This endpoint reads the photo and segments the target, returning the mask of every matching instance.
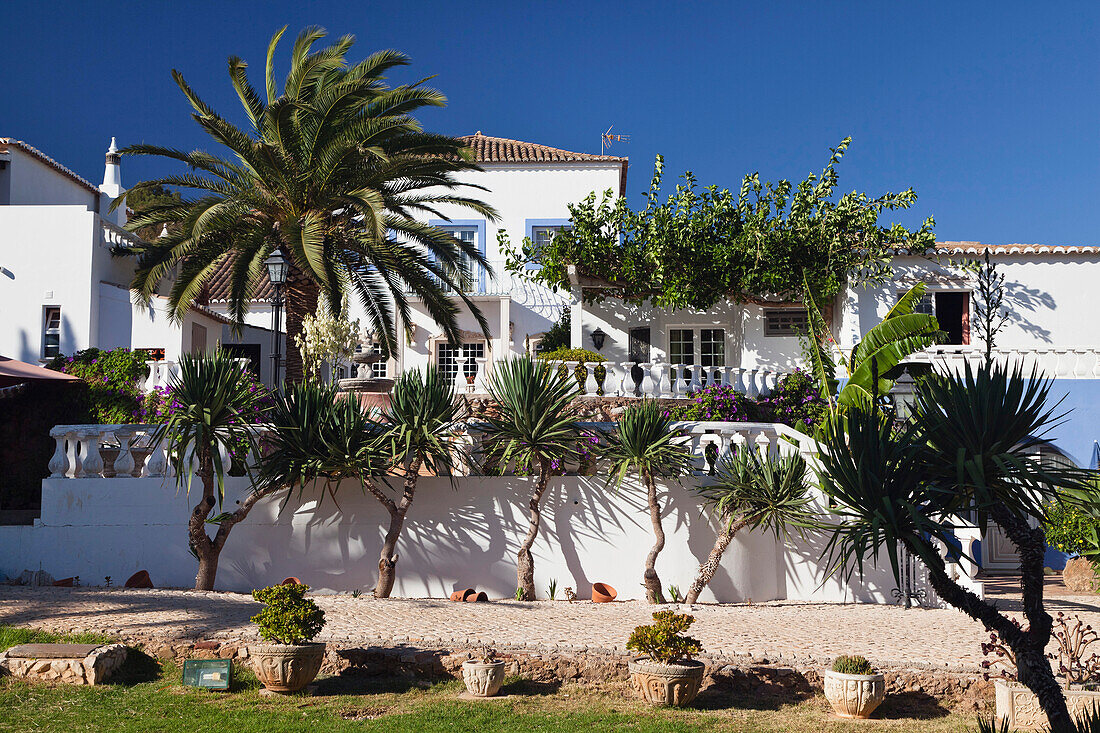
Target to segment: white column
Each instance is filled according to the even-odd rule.
[[[596,396],[598,391],[598,383],[595,374],[599,362],[591,362],[584,365],[586,374],[584,389],[586,396]]]
[[[66,455],[66,433],[51,430],[50,434],[55,440],[55,451],[50,460],[48,466],[51,478],[57,478],[64,477],[68,469],[69,464]]]
[[[654,364],[653,368],[655,372],[656,390],[652,396],[658,398],[665,397],[671,394],[670,373],[669,366],[659,361]]]
[[[636,386],[632,374],[632,370],[634,366],[634,362],[628,361],[618,363],[622,369],[622,373],[619,394],[623,396],[633,396],[636,389]],[[1100,369],[1100,361],[1098,361],[1098,369]]]
[[[649,362],[637,364],[643,371],[643,376],[640,388],[641,395],[644,397],[650,397],[654,396],[655,388],[653,377],[653,372],[654,364]]]

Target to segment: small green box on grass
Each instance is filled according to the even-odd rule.
[[[231,659],[192,659],[184,661],[183,672],[183,685],[188,686],[194,686],[217,690],[228,690],[231,676]]]

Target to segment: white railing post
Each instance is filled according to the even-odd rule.
[[[83,473],[82,462],[82,456],[79,449],[80,443],[79,432],[74,428],[66,432],[67,456],[67,471],[66,475],[71,478],[77,478],[81,477]]]
[[[150,445],[150,451],[144,463],[141,474],[142,477],[161,477],[167,475],[168,462],[166,455],[166,444],[162,441],[159,445]]]
[[[456,370],[454,381],[454,392],[459,393],[467,391],[467,383],[464,366],[468,358],[463,354],[455,356]]]
[[[585,385],[584,389],[587,396],[596,396],[598,391],[598,383],[596,377],[596,369],[600,362],[591,362],[584,365],[586,373]]]
[[[605,376],[603,382],[604,397],[615,396],[620,395],[619,389],[620,381],[617,373],[618,368],[615,362],[609,361],[601,362],[605,369]]]
[[[746,388],[745,395],[754,399],[759,395],[759,391],[756,380],[759,369],[756,368],[748,370],[746,382]]]
[[[567,361],[564,362],[568,376],[575,381],[577,380],[576,373],[577,369],[580,364],[579,361]],[[583,389],[583,381],[577,385],[579,389]]]
[[[83,453],[82,468],[82,477],[87,478],[102,478],[104,465],[99,449],[100,430],[98,426],[91,426],[81,433],[82,439],[81,445]]]
[[[48,467],[51,478],[59,478],[64,477],[68,470],[69,465],[66,454],[66,432],[58,429],[62,426],[57,426],[50,431],[50,436],[54,438],[55,442],[55,450],[49,462]]]
[[[119,443],[119,452],[114,462],[113,469],[116,477],[131,477],[135,467],[135,463],[130,443],[134,435],[134,431],[132,426],[121,426],[113,432]]]
[[[475,361],[477,364],[477,372],[475,376],[475,387],[482,392],[487,392],[486,381],[486,374],[485,372],[488,361],[488,357],[475,357]]]
[[[653,373],[654,364],[647,362],[637,364],[643,371],[643,376],[640,388],[641,396],[644,397],[654,396],[655,388],[653,377]]]
[[[671,393],[670,377],[672,368],[671,364],[667,365],[662,362],[656,362],[653,367],[655,371],[655,392],[652,396],[658,398],[669,396]]]
[[[635,363],[630,361],[619,362],[622,371],[621,384],[619,394],[623,396],[632,396],[636,393],[637,386],[635,383],[632,372]]]

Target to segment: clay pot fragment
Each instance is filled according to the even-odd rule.
[[[465,602],[488,602],[488,597],[486,593],[482,591],[475,594],[471,594],[465,597]]]
[[[152,589],[154,587],[149,574],[146,570],[141,570],[129,577],[123,586],[126,588],[139,588]]]
[[[75,578],[73,577],[63,579],[55,580],[52,585],[56,587],[74,587]]]
[[[601,582],[593,583],[591,598],[592,602],[597,603],[607,603],[615,600],[617,596],[617,591],[611,586]]]
[[[284,579],[279,585],[301,585],[303,584],[298,577],[291,576]]]
[[[468,588],[455,591],[450,595],[450,601],[461,602],[465,601],[472,596],[476,596],[477,592],[472,588]]]

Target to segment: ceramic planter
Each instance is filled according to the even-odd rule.
[[[843,718],[869,718],[885,697],[885,680],[882,674],[863,675],[847,674],[826,670],[824,674],[824,693],[836,715]]]
[[[642,698],[653,704],[681,707],[690,704],[695,698],[700,690],[705,669],[703,662],[692,660],[669,663],[652,662],[648,657],[640,657],[630,661],[628,665],[632,685]]]
[[[998,724],[1007,721],[1009,729],[1035,730],[1047,728],[1048,722],[1036,696],[1026,687],[1018,683],[997,679],[995,683],[996,716]],[[1088,690],[1071,687],[1063,690],[1070,715],[1079,720],[1083,713],[1090,709],[1100,712],[1100,691]]]
[[[324,643],[309,643],[300,645],[271,644],[253,645],[248,648],[254,672],[268,690],[280,693],[289,693],[298,691],[313,681],[318,673],[324,658],[325,648]]]
[[[465,661],[462,666],[462,674],[465,685],[470,694],[477,697],[491,697],[498,694],[503,684],[505,675],[505,661],[499,661],[487,663],[475,661]]]
[[[603,583],[594,583],[592,587],[592,602],[597,603],[605,603],[613,601],[617,596],[617,591],[610,585]]]

